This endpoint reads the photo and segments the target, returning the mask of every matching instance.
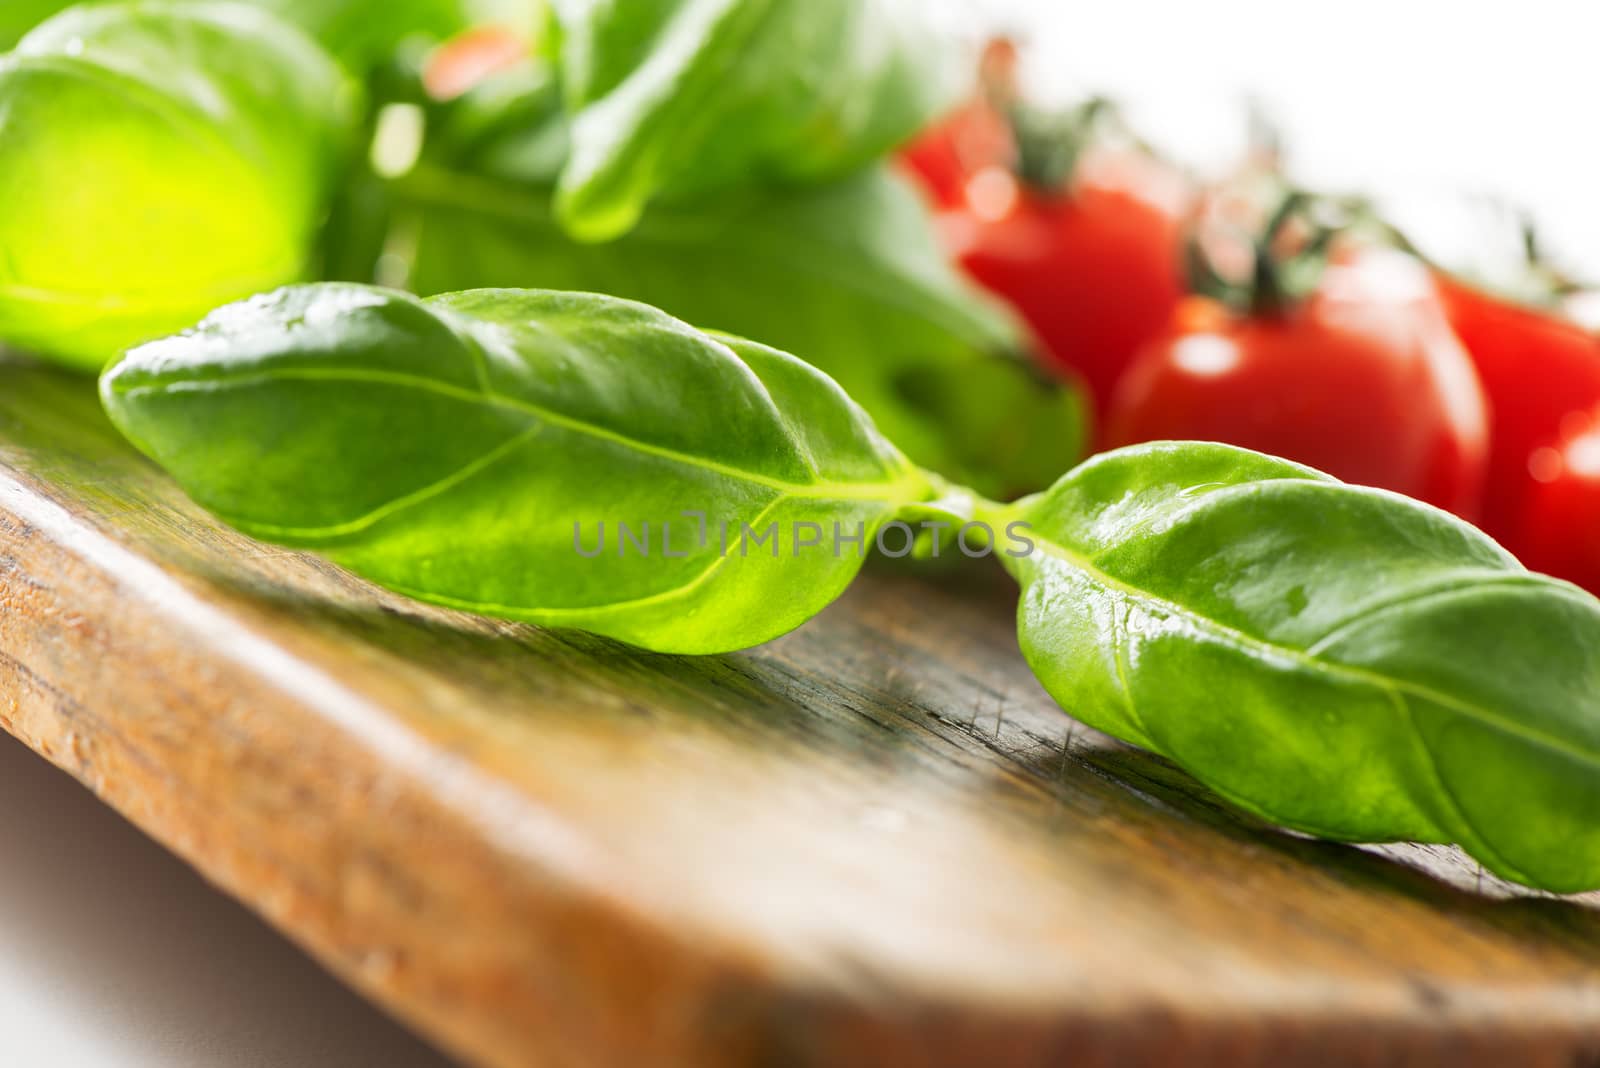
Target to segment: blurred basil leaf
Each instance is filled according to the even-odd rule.
[[[956,87],[952,57],[929,27],[927,12],[908,0],[553,0],[554,52],[559,55],[564,93],[573,124],[573,148],[556,189],[556,215],[566,231],[585,240],[615,239],[638,222],[648,204],[661,198],[679,199],[757,181],[807,184],[838,178],[873,161],[916,132],[946,104]]]
[[[215,305],[302,277],[337,173],[346,159],[358,92],[330,56],[300,30],[258,8],[236,3],[150,0],[79,7],[50,18],[0,63],[0,339],[91,371],[125,347],[192,322]]]
[[[9,49],[29,31],[56,13],[72,5],[71,0],[5,0],[0,5],[0,49]]]
[[[496,10],[470,0],[238,0],[267,9],[301,27],[351,67],[366,68],[404,38],[413,34],[442,38],[479,19],[525,23],[533,17],[512,18],[516,8],[534,9],[538,0],[511,0]],[[0,4],[0,48],[11,48],[24,34],[53,15],[77,4],[70,0],[3,0]],[[106,0],[87,0],[88,5]]]
[[[466,15],[460,0],[251,0],[298,25],[314,37],[353,70],[364,71],[393,50],[400,41],[414,35],[440,40],[466,26]]]

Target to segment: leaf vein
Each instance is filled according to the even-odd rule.
[[[412,588],[386,579],[383,584],[386,588],[425,602],[481,614],[504,616],[540,625],[582,625],[578,622],[567,624],[555,622],[561,620],[591,621],[600,616],[632,612],[693,594],[712,580],[731,556],[719,555],[702,571],[680,585],[633,599],[579,607],[530,609],[525,606],[514,606],[452,597],[425,590]],[[769,502],[747,525],[754,527],[788,499],[780,497]]]
[[[1172,601],[1129,585],[1095,566],[1089,558],[1047,538],[1033,534],[1036,543],[1053,551],[1061,560],[1107,588],[1189,623],[1219,639],[1263,654],[1293,661],[1305,668],[1343,677],[1349,680],[1434,702],[1494,728],[1600,769],[1600,755],[1585,753],[1565,740],[1493,712],[1487,708],[1437,691],[1418,683],[1392,678],[1358,666],[1315,657],[1306,650],[1262,639]]]
[[[405,373],[346,368],[286,368],[255,374],[203,380],[127,386],[116,391],[131,398],[142,394],[249,387],[284,380],[333,381],[382,384],[419,390],[461,401],[512,410],[545,423],[642,453],[778,491],[790,497],[832,500],[879,500],[900,505],[915,500],[923,481],[913,469],[894,481],[856,482],[821,481],[806,483],[791,482],[640,440],[612,430],[566,416],[518,399],[475,391]]]
[[[409,493],[394,498],[360,516],[346,522],[319,527],[279,526],[230,517],[230,523],[257,536],[272,540],[314,541],[341,537],[362,532],[384,519],[420,505],[468,481],[537,435],[542,427],[533,425],[442,477]]]

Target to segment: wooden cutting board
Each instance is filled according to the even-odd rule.
[[[1035,685],[1014,646],[1014,593],[997,570],[956,577],[876,568],[819,620],[753,653],[693,659],[652,655],[588,636],[485,621],[391,597],[315,558],[252,542],[213,523],[108,428],[87,381],[8,362],[0,370],[0,723],[299,942],[345,979],[472,1063],[495,1066],[943,1066],[966,1065],[1600,1064],[1600,899],[1544,898],[1497,883],[1452,849],[1338,846],[1279,832],[1232,812],[1172,766],[1075,725]]]

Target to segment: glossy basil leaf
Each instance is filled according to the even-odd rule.
[[[127,345],[180,328],[218,304],[296,279],[306,264],[332,176],[344,156],[354,93],[332,58],[298,30],[254,7],[229,3],[146,0],[71,9],[37,28],[0,65],[0,340],[94,370]]]
[[[556,202],[558,219],[571,234],[585,240],[607,240],[630,230],[653,199],[691,196],[750,182],[810,183],[840,177],[881,156],[914,133],[946,103],[955,84],[947,51],[913,0],[580,0],[552,0],[566,100],[573,117],[573,152],[560,178]]]
[[[922,203],[904,181],[885,170],[873,170],[842,182],[805,191],[731,194],[701,209],[653,208],[630,235],[593,247],[569,240],[554,221],[547,189],[424,167],[394,187],[396,225],[410,274],[392,279],[425,294],[500,284],[604,292],[650,303],[697,325],[760,339],[811,362],[839,383],[913,460],[994,497],[1041,488],[1081,456],[1085,422],[1081,399],[1072,391],[1035,373],[1013,322],[954,275],[937,247]],[[537,167],[554,151],[533,138],[475,142],[476,161],[511,170]]]
[[[743,648],[784,633],[817,613],[847,586],[880,524],[937,496],[940,488],[892,447],[832,381],[792,356],[750,342],[707,335],[642,304],[594,295],[505,290],[458,293],[426,300],[370,287],[330,283],[284,290],[221,309],[192,331],[135,349],[105,373],[101,393],[114,423],[206,507],[253,536],[319,551],[362,576],[422,600],[546,625],[583,628],[660,651],[706,653]]]
[[[1005,516],[1030,522],[1036,551],[1006,561],[1024,587],[1019,617],[1021,647],[1046,688],[1074,715],[1107,732],[1170,757],[1225,797],[1277,823],[1337,839],[1455,842],[1500,876],[1557,891],[1600,887],[1600,602],[1573,586],[1527,572],[1484,535],[1444,513],[1393,494],[1346,485],[1283,461],[1216,444],[1160,443],[1109,453],[1083,464],[1046,493],[1015,505]]]

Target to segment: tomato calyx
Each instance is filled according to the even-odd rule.
[[[1435,270],[1487,296],[1534,312],[1576,323],[1591,333],[1600,333],[1594,315],[1596,286],[1559,266],[1549,254],[1532,217],[1525,212],[1517,211],[1515,218],[1520,256],[1497,272],[1458,271],[1442,266],[1422,256]]]
[[[1082,157],[1086,151],[1113,128],[1121,128],[1120,117],[1113,101],[1096,95],[1069,109],[1050,109],[1015,101],[1005,111],[1015,148],[1013,174],[1022,185],[1038,193],[1054,197],[1069,195]]]
[[[1264,318],[1282,317],[1315,291],[1341,237],[1350,232],[1354,220],[1349,202],[1295,188],[1280,188],[1274,205],[1261,224],[1252,226],[1244,217],[1256,215],[1259,198],[1220,196],[1203,206],[1191,223],[1184,244],[1184,264],[1190,290],[1243,315]]]
[[[1534,293],[1542,306],[1555,308],[1576,295],[1594,289],[1559,266],[1548,256],[1535,222],[1526,212],[1520,214],[1518,225],[1520,230],[1526,290]]]
[[[1149,154],[1149,148],[1132,136],[1115,102],[1105,96],[1091,96],[1069,107],[1047,106],[1028,100],[1018,84],[1018,45],[1008,37],[997,37],[987,44],[980,59],[978,103],[994,115],[1002,132],[1001,144],[990,147],[996,156],[981,163],[1002,168],[1020,187],[1045,198],[1058,199],[1070,196],[1082,160],[1090,149],[1106,141],[1123,141]],[[975,173],[984,167],[972,166]]]
[[[1442,219],[1448,220],[1449,230],[1441,230],[1440,218],[1409,218],[1398,225],[1379,219],[1376,237],[1420,259],[1441,278],[1488,298],[1539,314],[1576,321],[1595,333],[1594,317],[1587,312],[1597,286],[1560,265],[1547,248],[1531,214],[1498,198],[1473,196],[1454,199]]]

